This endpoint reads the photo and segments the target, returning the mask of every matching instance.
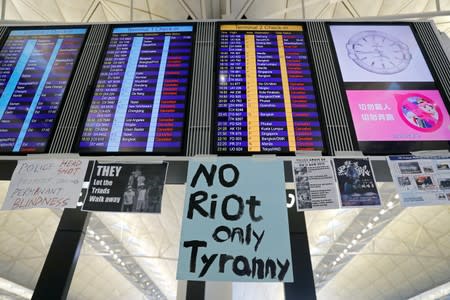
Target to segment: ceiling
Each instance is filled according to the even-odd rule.
[[[307,0],[76,0],[1,0],[6,2],[3,17],[4,22],[115,22],[153,20],[185,20],[189,17],[193,19],[239,19],[244,16],[250,19],[346,19],[373,17],[394,18],[433,18],[442,32],[450,33],[450,0]]]

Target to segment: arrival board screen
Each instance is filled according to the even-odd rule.
[[[91,152],[177,153],[182,152],[185,115],[193,38],[193,26],[152,26],[150,27],[118,27],[113,30],[97,82],[92,100],[79,145],[79,152]]]
[[[287,153],[299,150],[324,150],[316,100],[308,57],[303,27],[298,25],[236,24],[221,24],[219,34],[218,69],[216,118],[217,126],[216,149],[217,153]]]
[[[71,28],[69,29],[54,29],[12,30],[4,44],[0,52],[0,152],[34,153],[45,152],[56,121],[61,102],[85,36],[86,28]]]

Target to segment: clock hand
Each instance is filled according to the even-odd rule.
[[[360,51],[356,50],[357,53],[366,54],[371,54],[375,53],[378,54],[378,52],[376,51]]]

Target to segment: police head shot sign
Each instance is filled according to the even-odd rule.
[[[274,160],[229,158],[203,161],[193,160],[189,164],[178,265],[177,279],[211,281],[278,281],[293,282],[293,277],[286,203],[283,162]]]

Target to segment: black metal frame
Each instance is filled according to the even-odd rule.
[[[344,82],[333,38],[331,33],[330,26],[336,25],[369,26],[408,26],[411,30],[434,80],[434,82],[395,82],[402,89],[408,88],[429,90],[433,89],[439,91],[448,112],[450,112],[450,108],[449,99],[446,98],[442,85],[437,76],[434,68],[428,55],[423,46],[422,42],[415,29],[412,22],[400,22],[326,22],[326,28],[328,37],[328,41],[331,46],[334,64],[334,67],[337,71],[338,81],[341,88],[341,94],[345,104],[344,104],[350,130],[352,142],[355,149],[361,150],[364,154],[369,155],[403,154],[407,154],[413,151],[424,150],[435,150],[450,149],[450,143],[445,141],[358,141],[346,91],[351,89],[356,90],[358,86],[365,87],[361,90],[368,90],[368,86],[376,90],[388,90],[392,82]]]
[[[71,85],[75,75],[75,72],[77,68],[85,46],[87,38],[89,34],[91,26],[89,25],[72,25],[68,26],[54,25],[50,25],[48,26],[21,26],[9,27],[2,40],[0,43],[0,49],[3,49],[3,47],[9,37],[11,32],[15,30],[41,30],[64,29],[86,29],[86,32],[84,33],[83,40],[81,44],[75,60],[69,77],[66,84],[58,109],[56,113],[56,117],[50,132],[48,139],[47,138],[45,149],[41,151],[26,152],[22,151],[16,152],[0,152],[0,156],[5,155],[18,155],[37,154],[48,153],[54,138],[55,133],[60,121],[61,117],[61,113],[66,102],[66,99]]]
[[[132,27],[145,27],[168,26],[193,26],[192,35],[192,50],[190,54],[189,69],[187,78],[188,80],[187,86],[184,119],[184,127],[180,151],[172,152],[144,152],[121,151],[117,152],[95,151],[81,150],[79,146],[86,121],[96,88],[96,84],[100,76],[104,61],[103,57],[96,67],[95,76],[92,84],[85,98],[85,103],[83,109],[83,115],[77,129],[77,138],[72,146],[72,152],[82,155],[97,156],[113,156],[127,156],[150,155],[156,156],[161,155],[171,156],[180,155],[184,156],[186,153],[187,138],[189,121],[191,96],[193,80],[193,66],[195,51],[195,47],[196,31],[197,27],[195,22],[179,22],[175,23],[151,23],[123,24],[110,26],[107,40],[109,41],[115,28]],[[102,55],[104,58],[110,42],[106,42],[102,51]]]

